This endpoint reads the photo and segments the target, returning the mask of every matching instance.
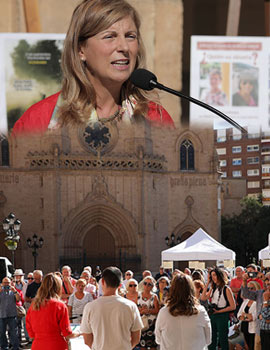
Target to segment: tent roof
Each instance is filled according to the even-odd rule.
[[[162,251],[162,261],[168,260],[169,261],[187,261],[196,260],[200,261],[205,260],[235,260],[235,252],[225,247],[208,234],[200,227],[193,235],[183,242],[173,247],[166,250]]]
[[[260,261],[261,260],[265,259],[270,259],[270,250],[268,245],[267,247],[266,247],[259,251],[258,256]]]

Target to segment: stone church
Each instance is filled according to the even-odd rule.
[[[12,211],[21,221],[21,239],[15,254],[15,265],[29,272],[33,267],[33,259],[26,243],[27,238],[35,234],[44,238],[44,245],[38,252],[37,266],[47,273],[66,263],[79,272],[84,265],[99,265],[103,268],[114,263],[123,270],[129,268],[137,272],[146,268],[156,272],[161,262],[161,251],[166,249],[165,237],[173,234],[183,241],[200,226],[216,239],[219,239],[219,196],[220,188],[212,130],[191,130],[181,125],[180,101],[174,96],[161,94],[162,103],[172,116],[176,126],[174,130],[155,127],[146,124],[126,126],[120,123],[101,128],[96,132],[90,129],[64,129],[56,131],[49,131],[40,137],[9,139],[9,146],[4,139],[1,144],[2,156],[0,162],[0,221]],[[142,16],[142,34],[147,52],[147,67],[157,75],[160,82],[177,90],[181,89],[181,73],[183,26],[183,5],[181,0],[130,0]],[[65,33],[73,8],[80,1],[68,0],[37,1],[39,7],[41,31],[45,33]],[[0,21],[0,32],[26,32],[21,1],[0,1],[6,21]],[[0,256],[11,256],[4,244],[0,243]],[[3,243],[5,234],[0,226],[0,239]],[[164,12],[170,20],[164,22]]]
[[[165,238],[173,233],[183,241],[200,227],[218,239],[218,182],[217,163],[213,145],[212,131],[204,130],[195,132],[190,130],[158,128],[145,124],[127,126],[118,121],[110,125],[101,127],[98,131],[90,128],[66,129],[46,132],[43,136],[20,137],[10,139],[10,166],[1,166],[0,185],[1,183],[0,200],[1,219],[12,210],[22,222],[21,239],[16,254],[16,266],[22,266],[29,271],[32,266],[31,252],[26,243],[26,239],[35,233],[44,238],[44,245],[38,253],[38,266],[47,271],[54,270],[65,263],[80,271],[82,266],[89,265],[105,267],[114,263],[124,269],[130,268],[136,272],[145,268],[157,270],[161,260],[161,251],[167,248]],[[7,255],[7,248],[1,243],[0,255]]]

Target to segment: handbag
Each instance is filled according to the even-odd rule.
[[[142,327],[141,331],[145,331],[149,329],[149,327],[148,316],[144,315],[141,316],[141,317],[143,324],[143,329]]]
[[[26,316],[26,311],[24,307],[22,306],[20,306],[16,305],[17,315],[17,317],[22,318]]]

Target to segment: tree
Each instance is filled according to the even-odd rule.
[[[268,243],[268,234],[270,230],[270,206],[263,206],[260,199],[256,199],[251,197],[245,197],[241,202],[242,210],[239,215],[227,216],[223,216],[221,225],[222,239],[222,243],[227,247],[235,251],[236,255],[236,261],[237,265],[246,265],[257,260],[258,256],[258,251],[265,247]]]

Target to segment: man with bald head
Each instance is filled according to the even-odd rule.
[[[10,341],[12,345],[14,350],[19,350],[19,341],[17,324],[17,320],[16,301],[20,301],[20,296],[13,285],[12,286],[11,281],[7,276],[2,280],[2,284],[0,287],[0,343],[1,349],[5,350],[8,349],[8,344],[6,335],[7,327],[9,330]]]

